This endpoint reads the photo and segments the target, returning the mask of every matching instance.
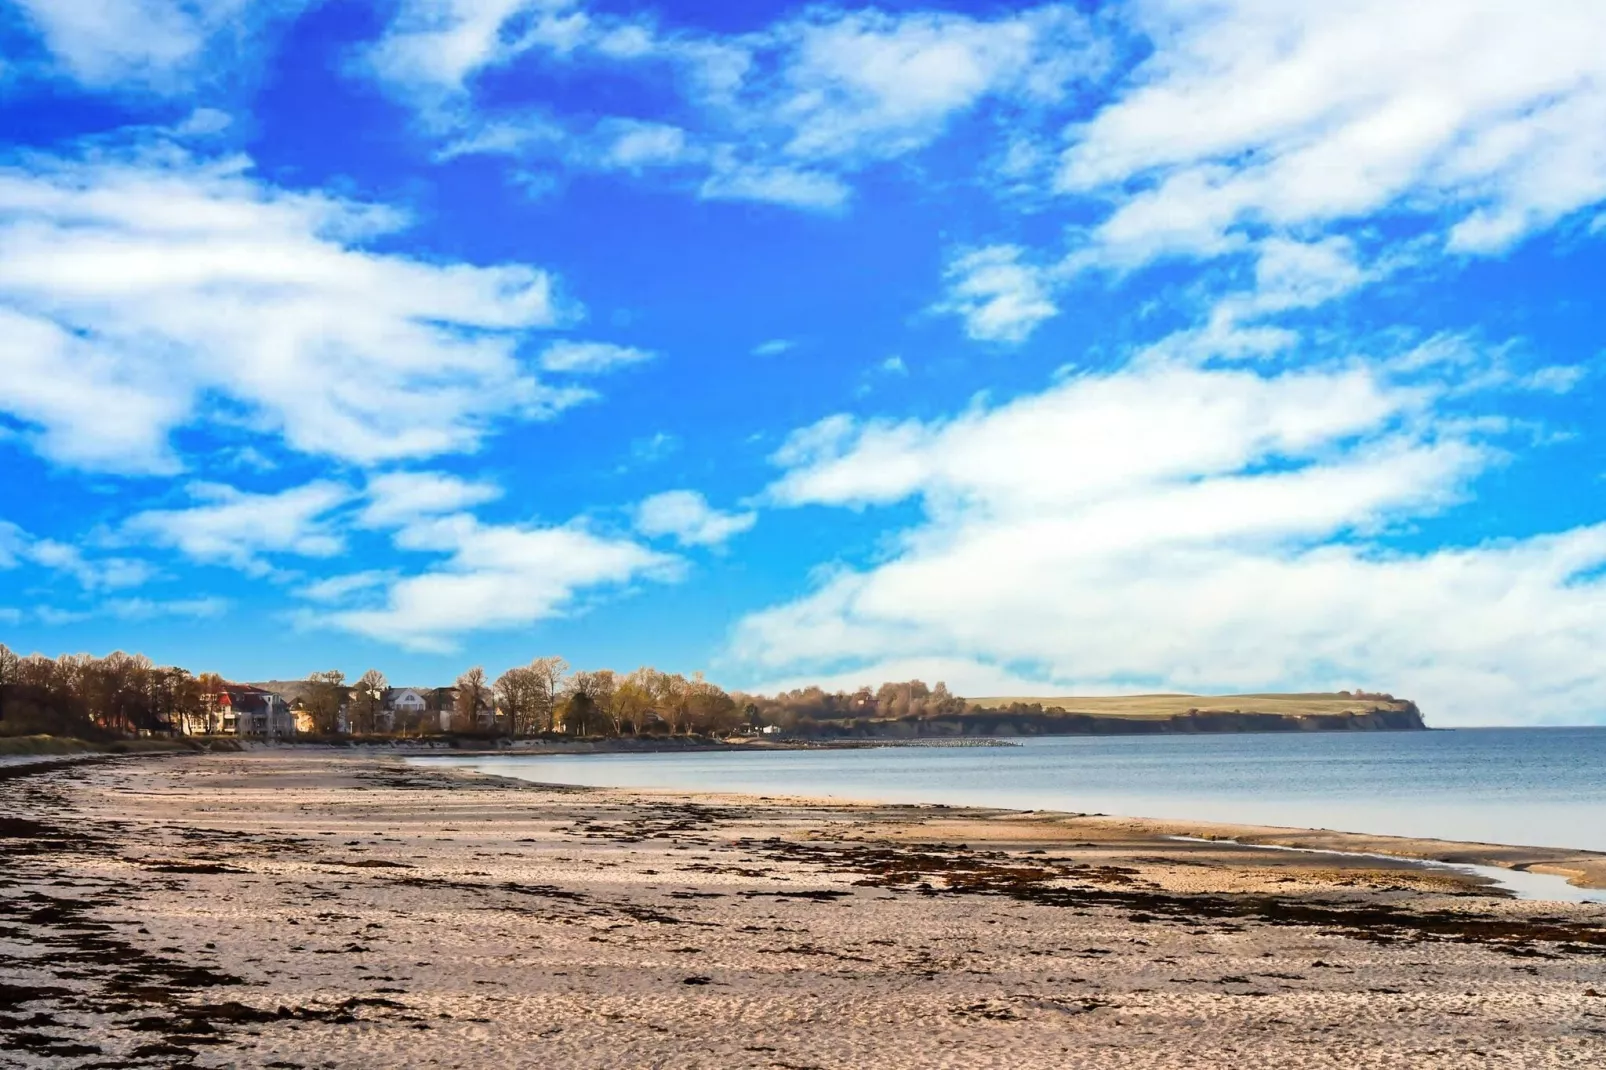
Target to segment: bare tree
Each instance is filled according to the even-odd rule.
[[[506,718],[509,737],[532,733],[541,696],[533,671],[527,665],[508,669],[495,681],[495,693]]]
[[[616,734],[623,734],[625,724],[630,725],[632,734],[639,734],[641,727],[655,703],[650,680],[657,672],[649,667],[641,667],[616,682],[612,704],[612,715]]]
[[[563,697],[565,675],[570,667],[564,658],[554,656],[534,659],[529,665],[535,696],[535,715],[545,731],[553,731],[558,706]]]
[[[654,673],[652,683],[656,710],[669,729],[672,735],[688,726],[691,685],[681,674]]]
[[[177,667],[164,667],[151,671],[148,680],[148,709],[154,723],[164,726],[168,734],[189,734],[200,708],[197,680],[187,670]]]
[[[332,734],[337,730],[340,710],[346,698],[344,673],[337,669],[311,673],[307,679],[309,685],[303,702],[312,721],[313,731],[320,734]]]
[[[608,730],[614,735],[618,735],[620,731],[614,709],[616,697],[616,683],[614,670],[604,669],[590,673],[589,687],[601,729]]]
[[[365,734],[373,734],[376,730],[378,715],[383,705],[383,697],[389,685],[385,677],[378,669],[369,669],[359,679],[352,695],[352,708],[354,715],[353,732],[360,730]]]
[[[700,672],[694,675],[688,690],[687,702],[689,727],[695,727],[698,731],[714,735],[729,735],[744,718],[734,699],[720,688],[704,679]]]
[[[221,730],[220,698],[225,683],[219,674],[213,673],[202,673],[196,680],[201,714],[201,731],[210,734]]]
[[[590,735],[605,719],[605,707],[611,703],[613,696],[612,671],[603,670],[598,672],[576,672],[570,677],[565,707],[564,726],[567,731],[572,724],[579,735]]]
[[[476,666],[457,678],[457,691],[455,703],[454,718],[461,730],[471,731],[477,729],[480,710],[486,705],[490,691],[483,668]]]
[[[21,659],[3,644],[0,644],[0,720],[4,720],[7,702],[10,691],[19,684]]]

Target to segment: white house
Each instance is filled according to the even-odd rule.
[[[385,693],[383,700],[384,707],[405,721],[417,720],[426,710],[429,704],[423,694],[413,688],[390,688]]]

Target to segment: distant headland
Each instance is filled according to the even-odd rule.
[[[920,719],[870,720],[854,727],[872,735],[955,735],[1003,738],[1028,735],[1142,735],[1198,733],[1423,730],[1427,727],[1416,704],[1384,693],[1342,691],[1333,693],[1265,693],[1213,696],[1165,694],[1122,696],[990,697],[974,698],[965,712]]]

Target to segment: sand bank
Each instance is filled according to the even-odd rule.
[[[1387,860],[1342,858],[1165,839],[1169,835],[1258,835],[1247,829],[1010,812],[549,787],[405,766],[392,757],[272,752],[78,762],[0,781],[0,1066],[505,1067],[1324,1067],[1597,1066],[1606,1062],[1606,913],[1606,906],[1515,902],[1458,875]]]

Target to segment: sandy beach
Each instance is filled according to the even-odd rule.
[[[1531,866],[1599,885],[1601,857],[1073,815],[544,786],[404,764],[397,757],[289,749],[242,754],[148,756],[13,766],[0,771],[0,1066],[11,1067],[1001,1067],[1417,1067],[1606,1065],[1606,905],[1516,901],[1478,881],[1401,861],[1346,858],[1168,839],[1185,834]]]

